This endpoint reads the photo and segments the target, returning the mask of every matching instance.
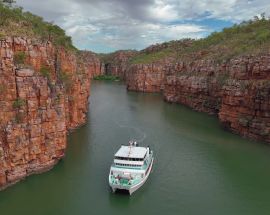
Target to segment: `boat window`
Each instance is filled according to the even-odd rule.
[[[144,161],[145,157],[143,158],[133,158],[119,157],[115,157],[115,159],[120,160],[133,161]]]
[[[116,165],[120,166],[124,166],[137,167],[141,167],[141,165],[139,165],[133,164],[135,165],[131,164],[127,164],[115,163]]]

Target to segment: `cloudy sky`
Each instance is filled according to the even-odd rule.
[[[72,36],[74,44],[81,49],[91,50],[97,52],[111,52],[120,49],[142,49],[152,44],[189,37],[194,38],[199,38],[204,37],[215,31],[220,31],[221,29],[251,18],[255,15],[270,11],[270,4],[269,0],[17,0],[17,4],[24,7],[27,10],[44,17],[48,21],[52,21],[65,29],[68,35]]]

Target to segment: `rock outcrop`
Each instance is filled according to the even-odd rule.
[[[68,130],[74,129],[86,122],[86,115],[88,108],[88,101],[90,86],[90,80],[92,76],[99,75],[101,64],[98,58],[92,53],[85,52],[77,53],[70,51],[55,48],[50,42],[43,43],[25,38],[20,37],[0,39],[0,154],[0,190],[34,173],[45,171],[51,168],[64,156],[67,142],[66,138]]]

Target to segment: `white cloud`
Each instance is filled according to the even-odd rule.
[[[153,43],[188,37],[199,38],[212,31],[207,25],[203,26],[195,23],[194,20],[215,19],[236,22],[249,19],[260,13],[270,11],[270,7],[269,0],[135,0],[56,0],[39,1],[31,0],[18,0],[18,4],[33,12],[45,17],[49,21],[53,20],[59,25],[66,30],[67,34],[71,36],[76,46],[82,49],[92,49],[97,52],[104,51],[112,51],[118,49],[127,49],[132,48],[141,49]]]
[[[155,19],[162,21],[162,22],[167,21],[172,21],[178,19],[178,15],[175,7],[172,5],[160,0],[157,0],[155,3],[155,5],[153,7],[149,8],[149,12],[150,16],[154,18]]]

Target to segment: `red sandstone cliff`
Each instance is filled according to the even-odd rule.
[[[130,50],[121,50],[110,54],[109,53],[106,57],[109,59],[104,60],[105,72],[106,75],[118,76],[121,80],[125,80],[126,78],[126,71],[128,67],[128,62],[130,59],[130,58],[135,56],[137,52],[138,51]]]
[[[257,140],[261,140],[270,143],[270,55],[265,55],[261,56],[251,56],[235,58],[226,63],[218,64],[210,60],[196,60],[189,62],[182,62],[174,64],[170,63],[160,63],[131,65],[127,71],[127,89],[132,90],[146,92],[163,92],[164,99],[169,102],[184,104],[198,111],[218,115],[221,122],[225,127],[243,136]]]
[[[127,71],[126,74],[126,79],[127,89],[129,90],[145,92],[161,92],[161,91],[164,87],[165,80],[164,65],[157,63],[155,64],[139,64],[131,65]]]
[[[56,49],[50,42],[44,43],[20,37],[14,38],[9,37],[5,39],[0,40],[0,145],[0,189],[16,182],[31,174],[41,172],[51,168],[60,159],[64,156],[66,147],[66,138],[68,130],[73,129],[85,123],[88,106],[88,101],[90,86],[90,80],[92,76],[99,75],[101,64],[98,58],[92,53],[86,52],[76,53],[62,49]]]

